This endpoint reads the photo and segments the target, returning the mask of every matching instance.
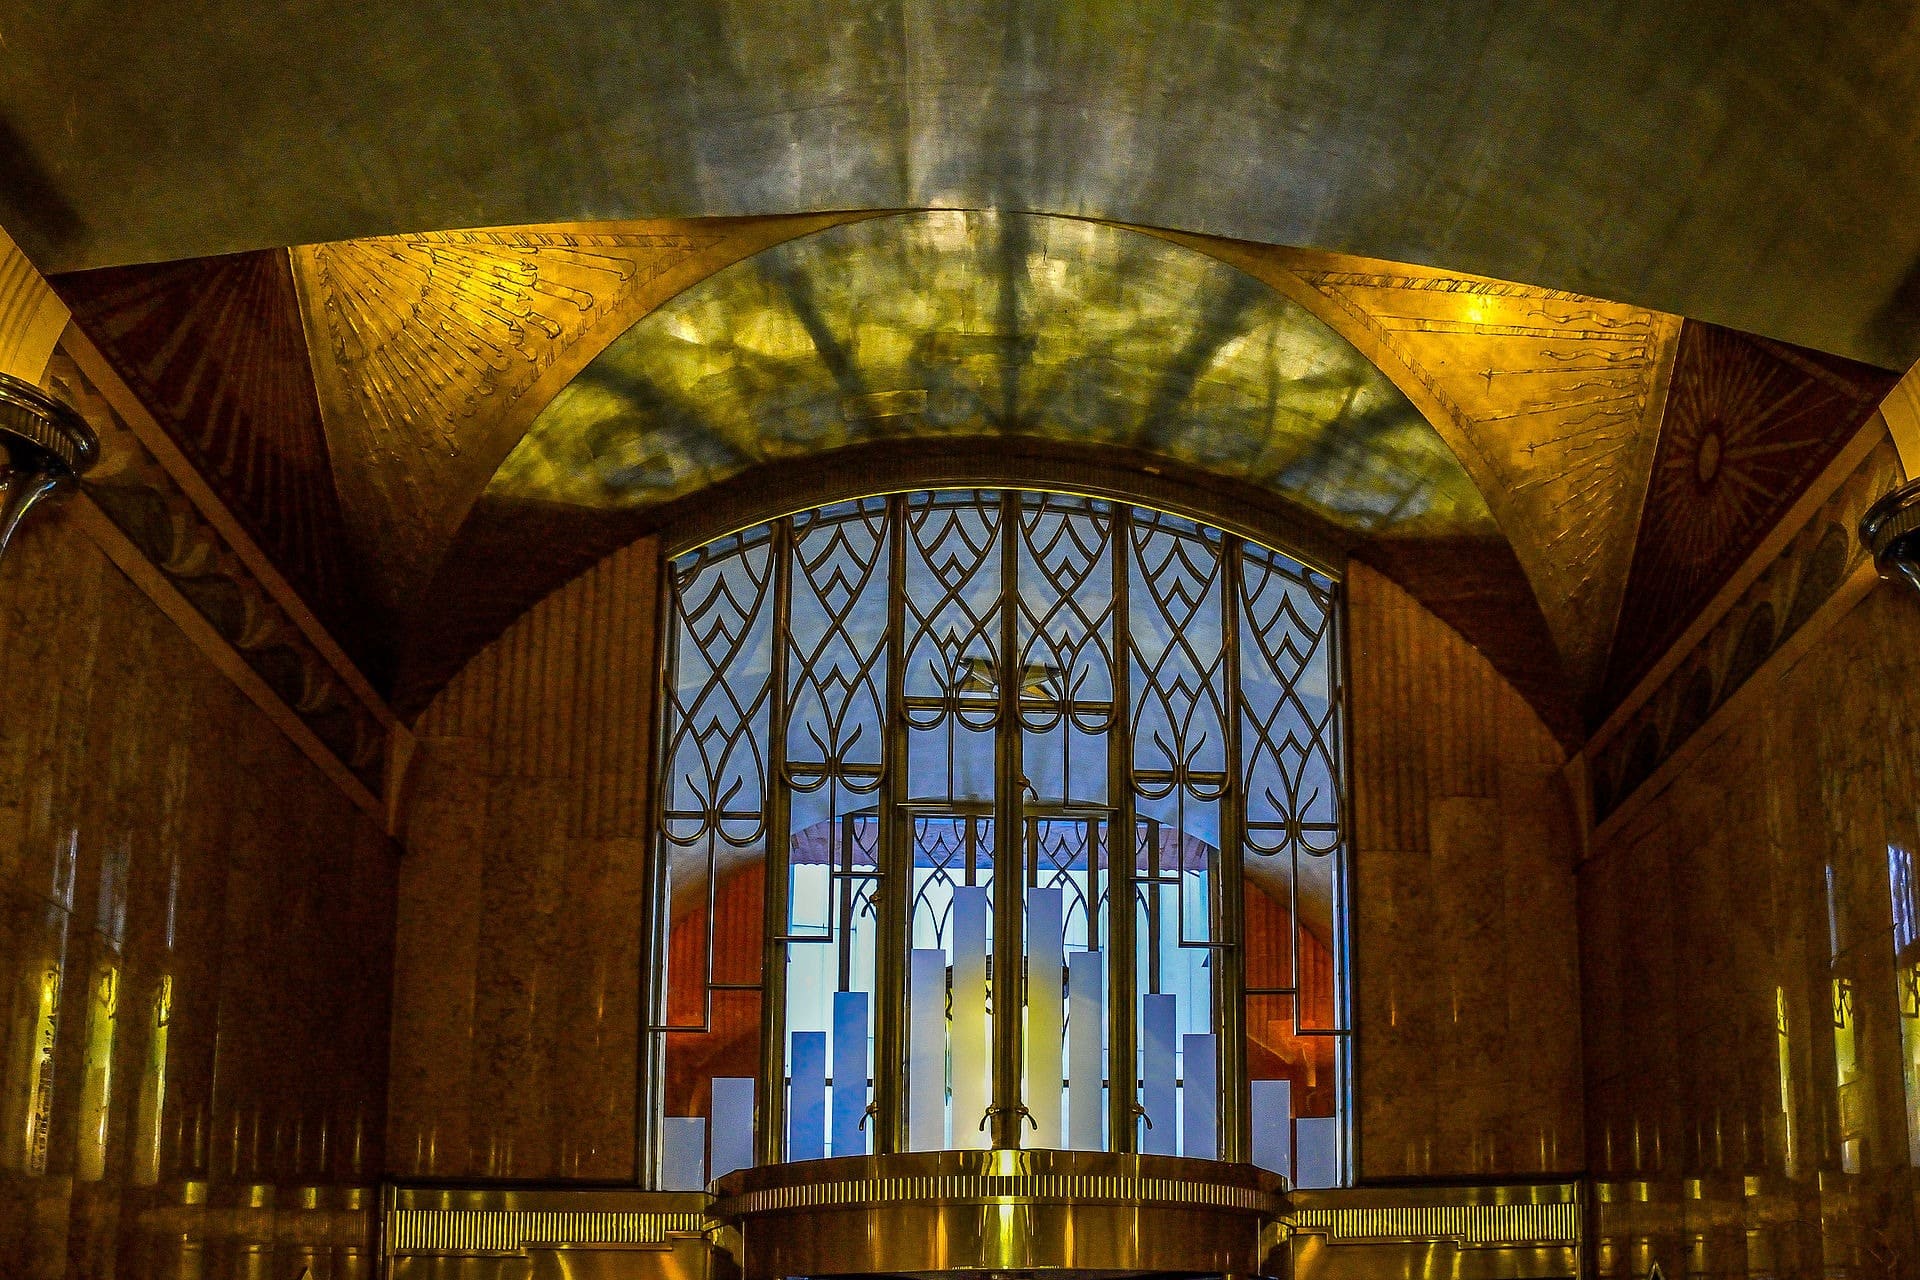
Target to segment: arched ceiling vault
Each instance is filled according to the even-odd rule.
[[[426,586],[483,484],[493,505],[543,503],[635,512],[755,465],[867,440],[999,433],[1123,447],[1266,487],[1358,539],[1467,542],[1504,535],[1537,597],[1576,695],[1597,679],[1624,583],[1678,319],[1553,291],[1354,259],[1058,218],[952,212],[674,227],[553,228],[386,239],[295,250],[305,307],[347,508],[379,560],[391,607],[417,600],[435,617],[447,604]]]
[[[0,30],[0,221],[50,273],[461,226],[807,213],[836,209],[972,207],[1075,215],[1413,262],[1631,302],[1901,369],[1920,353],[1916,308],[1920,189],[1920,25],[1909,6],[1704,0],[1688,4],[1444,6],[1353,0],[980,3],[976,0],[668,0],[642,8],[600,0],[557,6],[480,5],[444,0],[333,7],[210,0],[179,6],[46,6]]]
[[[1481,645],[1568,741],[1579,736],[1577,705],[1603,684],[1615,697],[1657,650],[1657,625],[1681,625],[1876,403],[1886,375],[1846,361],[1575,294],[1425,268],[1083,219],[963,210],[499,228],[403,235],[61,277],[76,318],[279,558],[333,625],[392,674],[406,710],[594,548],[611,549],[740,482],[749,494],[845,447],[965,440],[1002,455],[1024,440],[1239,489],[1383,568]],[[1725,490],[1710,542],[1672,532]],[[1610,643],[1623,615],[1635,618],[1633,644]],[[1663,427],[1662,406],[1685,408],[1683,430]],[[1709,477],[1696,452],[1728,460]],[[263,379],[257,352],[282,354]]]
[[[1544,610],[1562,668],[1576,673],[1569,702],[1597,676],[1622,587],[1678,320],[1615,304],[1479,279],[1067,219],[937,211],[894,215],[808,232],[720,270],[633,323],[541,409],[485,490],[493,556],[506,510],[548,506],[639,514],[766,462],[804,457],[862,442],[960,437],[1032,438],[1124,450],[1265,489],[1357,543],[1463,547],[1505,540]],[[441,616],[448,582],[418,597]]]

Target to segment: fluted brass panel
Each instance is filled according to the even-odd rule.
[[[437,1280],[540,1280],[549,1276],[578,1280],[703,1280],[711,1274],[713,1252],[709,1245],[706,1195],[608,1190],[534,1191],[497,1188],[451,1189],[389,1188],[386,1205],[383,1258],[389,1280],[429,1276]]]
[[[1575,1183],[1508,1186],[1377,1188],[1295,1193],[1290,1244],[1293,1280],[1384,1280],[1388,1277],[1448,1277],[1452,1280],[1507,1280],[1578,1276],[1584,1210]]]

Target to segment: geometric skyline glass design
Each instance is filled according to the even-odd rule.
[[[756,1161],[975,1146],[1083,1147],[1249,1160],[1345,1180],[1349,1115],[1343,661],[1338,581],[1273,549],[1182,517],[1097,498],[1033,491],[930,490],[837,503],[763,524],[689,552],[672,563],[658,833],[648,895],[654,1088],[648,1120],[709,1119],[714,1152],[752,1145]],[[758,1077],[754,1109],[715,1106],[715,1080],[742,1097],[739,1077]],[[1253,1096],[1289,1114],[1251,1116]]]

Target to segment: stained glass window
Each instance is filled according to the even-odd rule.
[[[1058,492],[937,490],[844,502],[775,521],[694,550],[674,561],[650,953],[664,977],[655,996],[653,1129],[660,1185],[691,1188],[744,1163],[990,1145],[1118,1150],[1259,1162],[1311,1186],[1346,1178],[1345,794],[1338,580],[1276,550],[1182,517]]]

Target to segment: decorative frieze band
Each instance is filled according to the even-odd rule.
[[[1666,763],[1743,685],[1827,604],[1871,557],[1855,533],[1864,514],[1883,494],[1900,483],[1904,475],[1893,443],[1884,438],[1872,448],[1734,602],[1662,678],[1629,716],[1606,729],[1587,750],[1587,775],[1593,824],[1598,827]]]

